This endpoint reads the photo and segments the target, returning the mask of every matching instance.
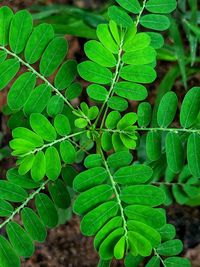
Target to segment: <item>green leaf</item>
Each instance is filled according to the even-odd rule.
[[[130,251],[134,253],[136,249],[138,255],[140,255],[146,257],[146,256],[150,256],[152,252],[152,247],[150,243],[146,238],[139,234],[135,232],[131,231],[129,231],[128,234],[128,238],[130,247]]]
[[[111,232],[120,227],[121,227],[123,222],[121,216],[116,216],[108,221],[99,231],[96,235],[94,241],[94,246],[97,251],[99,248],[99,247],[103,241]]]
[[[49,183],[48,189],[50,193],[51,197],[58,208],[65,209],[69,207],[71,202],[70,196],[65,184],[64,183],[62,180],[59,179],[53,182]]]
[[[54,117],[58,114],[61,113],[64,107],[64,102],[63,97],[62,99],[59,95],[55,95],[51,97],[47,105],[47,112],[49,116]]]
[[[111,262],[109,259],[108,261],[102,260],[100,258],[100,260],[97,267],[110,267]]]
[[[20,162],[20,165],[18,171],[20,175],[24,175],[28,173],[32,167],[34,159],[34,155],[33,154],[29,154],[31,155],[28,155],[24,157],[23,158]]]
[[[136,165],[134,165],[120,168],[117,172],[114,173],[114,178],[116,182],[125,185],[131,185],[144,183],[148,181],[151,177],[153,173],[152,169],[148,166],[140,164]]]
[[[99,24],[97,28],[97,34],[98,38],[105,48],[111,52],[111,53],[118,54],[119,47],[118,46],[114,40],[109,29],[109,28],[107,24]]]
[[[33,180],[37,182],[38,181],[42,180],[45,176],[46,170],[46,161],[44,153],[41,151],[39,151],[36,155],[34,159],[33,164],[31,170],[31,176]]]
[[[103,101],[107,100],[109,94],[105,87],[101,86],[97,84],[92,84],[87,87],[87,93],[91,99],[92,99],[103,102]]]
[[[144,103],[140,103],[138,107],[137,113],[138,117],[138,125],[141,127],[146,127],[150,124],[152,116],[152,111],[150,103],[146,102],[142,102]]]
[[[59,154],[56,148],[54,147],[48,147],[45,153],[46,169],[46,175],[49,179],[54,181],[59,177],[61,170],[61,163]]]
[[[122,9],[116,6],[112,6],[108,8],[108,15],[110,19],[115,21],[117,25],[121,26],[122,27],[129,28],[133,26],[133,21],[131,17]]]
[[[108,235],[105,240],[104,240],[100,246],[99,251],[100,257],[105,260],[109,260],[112,259],[113,255],[114,249],[118,241],[120,240],[124,233],[124,229],[122,228],[118,228]]]
[[[127,52],[123,55],[122,60],[124,63],[134,65],[134,66],[143,65],[149,64],[155,61],[156,57],[156,53],[154,48],[150,46],[146,47],[146,48],[134,51]]]
[[[102,167],[96,167],[82,172],[75,177],[73,185],[75,191],[76,190],[77,192],[81,192],[91,188],[97,185],[99,185],[103,183],[108,177],[108,174],[106,170]]]
[[[194,175],[196,177],[200,177],[200,153],[199,149],[200,145],[200,136],[197,134],[194,133],[189,136],[189,137],[187,145],[187,156],[189,168],[193,176]]]
[[[179,254],[183,249],[183,245],[181,241],[176,239],[172,240],[170,240],[163,243],[158,246],[157,249],[156,249],[159,254],[159,255],[166,256],[173,256]]]
[[[27,192],[24,189],[19,186],[4,180],[0,180],[0,199],[7,200],[11,202],[23,202],[28,196]]]
[[[151,39],[149,35],[145,33],[139,33],[133,32],[135,33],[130,33],[131,35],[128,39],[124,44],[123,49],[127,52],[136,51],[141,50],[148,47],[150,45],[151,41]],[[133,29],[134,31],[134,28]]]
[[[6,226],[6,231],[9,239],[11,243],[15,249],[18,255],[26,258],[32,256],[34,252],[34,246],[32,241],[29,236],[23,228],[15,222],[10,221]]]
[[[4,62],[7,57],[7,52],[2,50],[0,52],[0,63]]]
[[[117,111],[113,111],[109,113],[106,119],[105,124],[108,129],[112,129],[116,128],[117,124],[121,118],[121,116],[119,112]]]
[[[133,204],[140,205],[144,205],[154,207],[163,204],[163,203],[165,199],[165,195],[163,191],[159,188],[155,186],[149,185],[135,185],[133,186],[129,186],[121,190],[120,199],[127,204]]]
[[[76,158],[76,151],[74,147],[70,142],[71,141],[66,140],[60,143],[60,153],[62,158],[65,163],[71,164],[75,162]]]
[[[101,66],[96,63],[90,61],[86,61],[81,63],[78,65],[78,72],[81,77],[87,81],[96,83],[101,84],[108,84],[111,82],[112,78],[112,74],[110,70],[109,70],[105,67]]]
[[[51,88],[46,84],[42,84],[38,86],[33,90],[32,90],[24,106],[23,112],[24,110],[25,115],[29,116],[30,115],[33,113],[41,113],[45,108],[51,96]]]
[[[18,168],[12,168],[7,171],[6,177],[8,181],[25,189],[32,189],[36,188],[40,186],[40,184],[35,182],[32,179],[31,180],[29,175],[20,175],[17,169]]]
[[[105,203],[104,203],[99,206],[88,213],[84,216],[81,222],[81,226],[80,227],[83,234],[87,236],[91,236],[95,234],[106,222],[117,214],[119,207],[119,205],[114,201],[110,201]]]
[[[139,13],[141,9],[141,7],[138,1],[139,0],[116,0],[117,3],[125,9],[130,12],[135,14],[139,14]]]
[[[69,120],[66,116],[62,114],[59,114],[55,117],[54,122],[54,126],[58,134],[62,136],[66,136],[70,134],[71,132],[71,128]]]
[[[153,161],[158,160],[161,156],[162,152],[161,147],[161,139],[162,137],[160,132],[151,131],[149,132],[148,133],[146,139],[146,150],[148,158]]]
[[[71,85],[71,84],[74,80],[76,76],[77,72],[77,62],[74,60],[68,60],[61,66],[57,74],[56,75],[54,82],[55,87],[59,90],[61,90],[65,89]]]
[[[102,136],[101,137],[101,145],[104,151],[108,151],[112,149],[113,148],[112,141],[112,135],[108,132],[103,132]]]
[[[20,260],[13,248],[7,240],[2,236],[0,236],[0,261],[2,266],[5,267],[11,267],[15,266],[16,267],[20,267]]]
[[[115,85],[114,90],[114,91],[118,96],[126,98],[130,100],[139,101],[145,100],[144,99],[148,96],[147,91],[145,87],[139,84],[128,82],[119,82]]]
[[[113,97],[110,97],[107,103],[109,108],[116,110],[121,111],[121,112],[127,109],[128,107],[128,102],[124,99],[120,97],[115,96],[111,96]]]
[[[163,31],[168,29],[170,25],[170,22],[167,16],[163,15],[151,14],[146,15],[142,16],[140,20],[140,24],[144,27],[155,30],[159,31]]]
[[[158,256],[155,256],[151,258],[145,266],[146,267],[160,267],[160,260]]]
[[[46,195],[42,193],[36,195],[35,202],[37,210],[44,224],[50,228],[54,228],[57,225],[58,221],[58,215],[55,207],[51,199]]]
[[[140,66],[128,65],[130,66],[126,66],[122,67],[120,74],[120,77],[128,81],[139,83],[149,83],[153,82],[156,78],[156,73],[154,69],[152,67],[148,66]]]
[[[15,151],[11,153],[13,154],[11,155],[22,155],[20,154],[24,155],[26,153],[30,152],[30,151],[35,149],[35,145],[31,143],[30,142],[20,138],[15,138],[17,139],[14,139],[9,142],[10,148],[11,148]]]
[[[110,20],[109,23],[109,28],[112,35],[117,44],[120,45],[120,36],[117,24],[116,23],[114,20]]]
[[[125,258],[125,266],[128,267],[138,267],[139,264],[143,261],[143,257],[139,255],[137,256],[133,256],[130,252]]]
[[[4,6],[0,8],[0,45],[5,46],[8,44],[9,38],[9,31],[10,23],[13,17],[13,13],[11,9],[9,7],[5,6]],[[7,267],[6,265],[5,267]]]
[[[56,38],[54,38],[49,44],[45,50],[42,56],[40,63],[40,70],[41,74],[47,77],[51,76],[62,62],[64,59],[67,53],[68,48],[68,44],[66,40],[64,38],[58,37]]]
[[[131,220],[130,219],[127,223],[127,226],[129,231],[133,231],[138,233],[143,236],[151,243],[152,247],[156,247],[160,244],[161,240],[161,237],[159,233],[151,227],[143,223],[137,221]]]
[[[147,34],[151,37],[151,41],[150,45],[155,49],[158,49],[163,47],[164,43],[164,39],[162,35],[158,33],[154,32],[147,32]]]
[[[23,137],[23,139],[29,142],[35,146],[35,147],[39,147],[43,146],[44,142],[42,138],[38,135],[36,134],[32,131],[26,128],[22,127],[17,127],[19,128],[15,128],[12,132],[13,139],[14,138],[19,138]]]
[[[97,167],[101,167],[103,165],[103,161],[101,155],[99,154],[91,154],[87,156],[84,161],[84,166],[89,169],[90,168]]]
[[[163,97],[160,102],[158,109],[157,116],[158,125],[163,128],[167,127],[171,124],[175,117],[177,109],[178,104],[178,100],[177,95],[173,92],[167,92]],[[169,104],[170,102],[170,106]]]
[[[68,100],[72,100],[80,96],[82,91],[82,85],[80,83],[76,82],[74,83],[72,83],[68,88],[65,93],[65,95]]]
[[[160,13],[158,14],[164,13],[162,14],[166,13],[166,14],[170,13],[174,10],[176,9],[177,4],[176,0],[150,0],[146,3],[145,7],[149,12],[156,13]]]
[[[126,129],[137,121],[137,114],[133,112],[128,112],[130,113],[125,114],[122,119],[121,118],[117,125],[117,129],[122,130],[126,130]]]
[[[126,216],[130,219],[144,223],[152,227],[153,228],[158,229],[165,225],[166,223],[166,217],[162,210],[153,208],[151,207],[140,205],[129,205],[131,206],[127,206],[124,211],[125,211]]]
[[[96,186],[80,194],[76,199],[74,204],[73,209],[76,214],[82,215],[88,212],[100,204],[106,202],[112,196],[113,192],[113,190],[111,186],[109,185],[98,185],[100,186]],[[92,202],[91,200],[92,198]]]
[[[114,249],[114,257],[119,260],[122,259],[123,259],[125,253],[126,247],[126,237],[124,236],[122,236],[115,246]]]
[[[20,64],[18,60],[16,59],[9,59],[0,64],[0,78],[1,76],[0,85],[0,90],[4,89],[4,87],[8,85],[8,83],[12,80],[19,70],[20,66]]]
[[[184,128],[188,128],[192,126],[195,122],[199,113],[200,109],[200,87],[192,87],[194,88],[190,89],[184,98],[181,108],[180,117],[180,122],[182,127]]]
[[[54,35],[53,27],[49,24],[43,23],[34,28],[34,30],[31,35],[27,43],[25,50],[25,57],[26,61],[30,64],[32,64],[38,61],[49,42],[53,39]]]
[[[158,229],[159,232],[161,236],[162,241],[166,241],[170,240],[174,238],[176,234],[176,231],[174,226],[170,224],[167,224],[162,227],[163,228]]]
[[[172,188],[172,191],[175,199],[177,203],[181,204],[182,205],[186,203],[188,203],[186,202],[190,199],[189,198],[185,192],[184,192],[183,188],[176,184],[174,184]]]
[[[186,259],[178,257],[170,257],[172,258],[168,258],[164,260],[164,265],[165,263],[166,267],[191,267],[191,264],[188,259]]]
[[[47,118],[41,114],[37,113],[32,113],[30,117],[30,124],[32,129],[40,136],[46,141],[50,142],[55,140],[57,135],[55,130],[54,128]]]
[[[34,241],[40,242],[44,242],[44,241],[46,238],[47,234],[45,226],[43,224],[40,219],[32,209],[28,208],[24,208],[21,213],[23,224],[26,230],[30,236]]]
[[[111,68],[116,66],[115,65],[117,64],[116,59],[112,53],[103,46],[100,42],[94,40],[90,40],[92,41],[87,42],[84,47],[84,50],[88,58],[93,61],[102,66]]]
[[[182,170],[184,163],[184,151],[182,143],[180,138],[178,134],[177,133],[169,132],[166,137],[166,150],[167,162],[169,167],[174,173],[178,173]]]
[[[12,205],[8,202],[4,200],[0,199],[0,216],[3,217],[7,217],[9,216],[13,213],[14,209]]]
[[[19,10],[14,16],[11,23],[9,35],[9,44],[12,51],[16,54],[17,54],[21,53],[24,49],[28,40],[29,37],[32,31],[33,23],[31,14],[26,10]]]
[[[113,169],[118,169],[120,168],[128,165],[132,163],[133,157],[131,153],[127,151],[121,151],[110,155],[107,159],[108,166]]]

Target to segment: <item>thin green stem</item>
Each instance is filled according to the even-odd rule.
[[[136,27],[138,27],[140,20],[145,8],[147,0],[143,0],[143,4],[140,12],[137,18],[136,23]]]
[[[1,225],[0,223],[0,229],[2,228],[8,223],[12,220],[13,220],[14,216],[20,212],[30,201],[30,200],[34,199],[35,196],[40,193],[41,190],[44,190],[46,185],[49,181],[50,180],[48,180],[43,183],[42,184],[37,190],[30,194],[28,198],[17,208],[14,211]]]
[[[0,49],[6,51],[6,53],[15,58],[22,64],[25,66],[31,71],[39,78],[49,86],[57,95],[61,97],[68,106],[73,110],[75,110],[75,109],[71,104],[62,94],[63,93],[60,93],[58,89],[53,86],[48,80],[37,71],[29,64],[22,59],[17,55],[13,53],[6,48],[2,46],[0,46]]]
[[[193,129],[177,128],[136,128],[134,132],[139,131],[160,131],[165,132],[186,133],[196,133],[200,134],[200,129]],[[128,132],[126,131],[115,129],[98,129],[96,130],[100,130],[104,132],[121,133],[127,134],[131,134],[131,133],[129,130]]]
[[[119,194],[118,190],[117,189],[117,184],[114,179],[114,178],[111,173],[108,165],[105,159],[103,152],[101,150],[101,154],[104,164],[109,176],[111,184],[115,194],[117,202],[119,206],[121,215],[123,222],[123,226],[125,234],[125,235],[127,246],[128,248],[128,235],[127,224],[125,216],[124,211]]]
[[[163,267],[167,267],[166,266],[163,260],[156,250],[155,248],[154,251],[155,256],[157,256],[160,260],[163,266]]]
[[[76,133],[66,136],[65,136],[50,143],[46,144],[41,147],[35,149],[25,154],[19,156],[23,157],[27,156],[31,154],[34,154],[38,152],[43,150],[44,149],[52,146],[56,144],[64,141],[73,137],[77,136],[86,132],[86,130],[84,130],[84,131]]]
[[[114,87],[117,82],[118,82],[119,78],[120,71],[122,67],[121,60],[123,50],[124,36],[123,34],[122,37],[119,48],[118,54],[118,58],[115,70],[114,76],[112,80],[108,95],[106,99],[102,105],[100,111],[96,120],[94,124],[96,126],[103,111],[105,106],[107,103],[113,92]],[[101,125],[105,124],[104,123],[105,118],[107,113],[108,107],[107,107],[103,117]]]

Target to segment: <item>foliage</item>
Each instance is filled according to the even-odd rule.
[[[160,95],[153,112],[149,102],[144,102],[148,95],[148,84],[154,82],[157,76],[156,70],[157,60],[164,42],[161,32],[166,30],[175,23],[173,19],[169,19],[169,14],[176,9],[177,4],[175,0],[144,0],[142,4],[139,0],[117,0],[115,5],[108,7],[108,22],[98,24],[96,31],[97,40],[87,41],[83,49],[88,59],[78,64],[73,60],[66,60],[68,44],[65,38],[55,36],[53,28],[50,24],[43,23],[33,27],[33,19],[27,11],[22,10],[14,14],[7,6],[0,9],[0,91],[10,84],[7,102],[4,113],[10,116],[8,125],[12,131],[12,139],[10,143],[12,154],[17,159],[15,168],[8,170],[6,179],[0,181],[0,215],[6,219],[0,224],[0,228],[6,227],[7,239],[0,235],[0,260],[3,267],[20,266],[20,257],[25,258],[30,257],[34,252],[34,242],[43,242],[46,237],[46,228],[56,227],[61,221],[59,214],[65,212],[73,203],[73,212],[81,216],[80,229],[85,236],[94,236],[94,246],[100,256],[99,266],[109,266],[113,258],[119,260],[124,259],[125,266],[137,266],[144,261],[146,267],[157,266],[171,267],[191,266],[188,260],[178,256],[184,250],[181,241],[175,238],[176,234],[173,226],[167,223],[164,205],[170,205],[174,199],[181,204],[192,204],[199,194],[200,156],[198,150],[200,143],[199,131],[200,87],[193,87],[187,92],[181,104],[179,124],[174,123],[178,108],[178,97],[175,92],[170,92],[177,74],[177,69],[166,76],[164,81],[170,80],[173,72],[173,78],[168,90]],[[89,83],[86,90],[91,106],[83,101],[76,109],[71,101],[81,95],[82,87],[76,78],[77,74]],[[185,87],[187,79],[185,66],[179,59],[179,64]],[[175,27],[170,31],[177,46],[180,40]],[[138,105],[137,112],[129,111],[129,101],[135,101]],[[84,170],[77,172],[73,165],[84,162]],[[15,222],[16,214],[20,214],[21,222]],[[32,199],[36,208],[27,207]],[[133,150],[138,153],[138,162],[133,156]],[[177,56],[183,57],[183,48]],[[196,38],[190,39],[193,47]],[[194,48],[191,53],[195,61]]]

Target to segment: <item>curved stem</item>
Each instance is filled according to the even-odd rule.
[[[60,93],[58,89],[53,86],[48,80],[37,71],[29,64],[22,59],[17,55],[13,53],[6,48],[2,46],[0,46],[0,49],[6,51],[6,53],[15,58],[22,64],[25,66],[31,71],[39,78],[49,86],[57,95],[61,97],[68,106],[73,110],[75,110],[75,109],[67,99]]]
[[[31,200],[38,194],[39,194],[41,190],[44,190],[46,185],[49,181],[50,180],[48,180],[43,183],[42,184],[37,190],[30,194],[28,198],[17,208],[14,211],[1,225],[0,223],[0,229],[2,228],[8,223],[12,220],[13,220],[14,216],[20,212],[29,202]]]

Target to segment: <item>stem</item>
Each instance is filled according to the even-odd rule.
[[[9,51],[9,50],[2,46],[0,46],[0,49],[6,51],[7,53],[8,54],[15,58],[22,64],[28,68],[30,70],[39,78],[43,81],[54,91],[55,91],[56,94],[61,97],[68,106],[73,110],[75,110],[74,108],[68,100],[60,93],[58,89],[57,89],[44,77],[29,64],[22,59],[20,57],[13,53]]]
[[[163,267],[167,267],[166,266],[163,260],[156,250],[155,248],[154,250],[155,256],[157,256],[160,260],[163,266]]]
[[[136,23],[136,27],[139,25],[140,19],[144,11],[147,0],[143,0],[143,4],[140,12],[137,18]]]
[[[48,147],[50,147],[56,144],[64,141],[73,137],[81,134],[87,131],[83,131],[81,132],[76,133],[66,136],[65,136],[62,138],[56,140],[51,143],[46,144],[39,148],[37,148],[25,154],[21,155],[21,157],[23,157],[27,156],[31,154],[34,154],[38,152],[43,150],[44,149]]]
[[[121,215],[123,222],[123,226],[125,234],[125,235],[127,246],[128,248],[128,233],[126,220],[123,208],[119,194],[118,190],[117,189],[117,183],[115,182],[113,177],[111,173],[107,163],[103,154],[102,150],[101,149],[101,154],[105,167],[107,171],[108,172],[112,187],[114,191],[117,201],[117,202],[119,206]]]
[[[139,131],[156,131],[171,132],[180,133],[178,132],[185,133],[196,133],[200,134],[200,129],[193,129],[177,128],[136,128],[134,132]],[[125,131],[116,129],[96,129],[99,130],[106,132],[118,133],[131,134],[131,132],[127,131],[129,132]]]
[[[122,37],[120,45],[118,54],[118,58],[115,70],[114,76],[112,80],[112,81],[107,98],[102,105],[98,116],[94,124],[96,126],[99,119],[103,111],[105,106],[107,103],[109,99],[112,95],[115,84],[118,82],[119,78],[120,71],[122,67],[121,60],[121,58],[123,50],[124,35],[122,35]],[[107,107],[105,112],[104,115],[101,125],[101,128],[104,123],[105,118],[107,113],[108,107]]]
[[[38,194],[40,193],[40,191],[45,189],[45,185],[50,181],[48,180],[43,183],[42,184],[37,190],[30,194],[28,198],[17,208],[14,211],[10,216],[11,217],[6,218],[8,219],[6,220],[1,224],[0,225],[0,229],[4,227],[6,224],[12,220],[13,220],[14,216],[20,212],[29,202],[31,200]]]

